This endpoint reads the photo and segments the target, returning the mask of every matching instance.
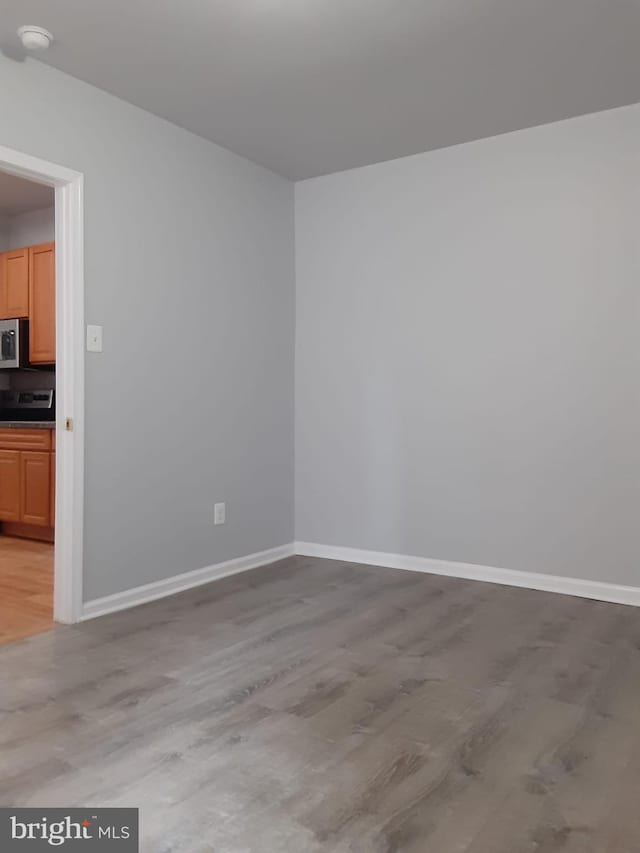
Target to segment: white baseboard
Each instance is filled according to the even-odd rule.
[[[420,557],[303,542],[295,542],[177,575],[118,593],[89,601],[84,603],[81,617],[83,621],[166,597],[228,576],[260,567],[295,554],[389,568],[433,574],[544,591],[640,607],[640,588],[596,581],[506,569]]]
[[[270,549],[177,575],[111,595],[85,602],[82,610],[81,621],[86,620],[136,606],[175,594],[228,576],[260,567],[293,555],[295,551],[293,543]]]
[[[447,576],[563,594],[633,606],[640,606],[640,588],[596,581],[491,567],[479,565],[344,547],[329,546],[305,542],[295,542],[295,553],[301,555]]]

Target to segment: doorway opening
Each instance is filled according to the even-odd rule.
[[[0,146],[0,408],[0,644],[52,628],[53,622],[74,623],[82,617],[83,515],[84,361],[83,208],[83,174]]]

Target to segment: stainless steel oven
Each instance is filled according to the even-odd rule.
[[[28,321],[21,319],[0,320],[0,369],[18,368],[28,366]]]

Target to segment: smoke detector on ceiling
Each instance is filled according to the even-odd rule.
[[[25,49],[32,51],[42,51],[47,49],[53,41],[53,35],[47,30],[41,27],[30,25],[26,25],[19,28],[17,33]]]

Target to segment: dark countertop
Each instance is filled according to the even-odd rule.
[[[0,429],[55,429],[55,421],[4,421],[0,419]]]

